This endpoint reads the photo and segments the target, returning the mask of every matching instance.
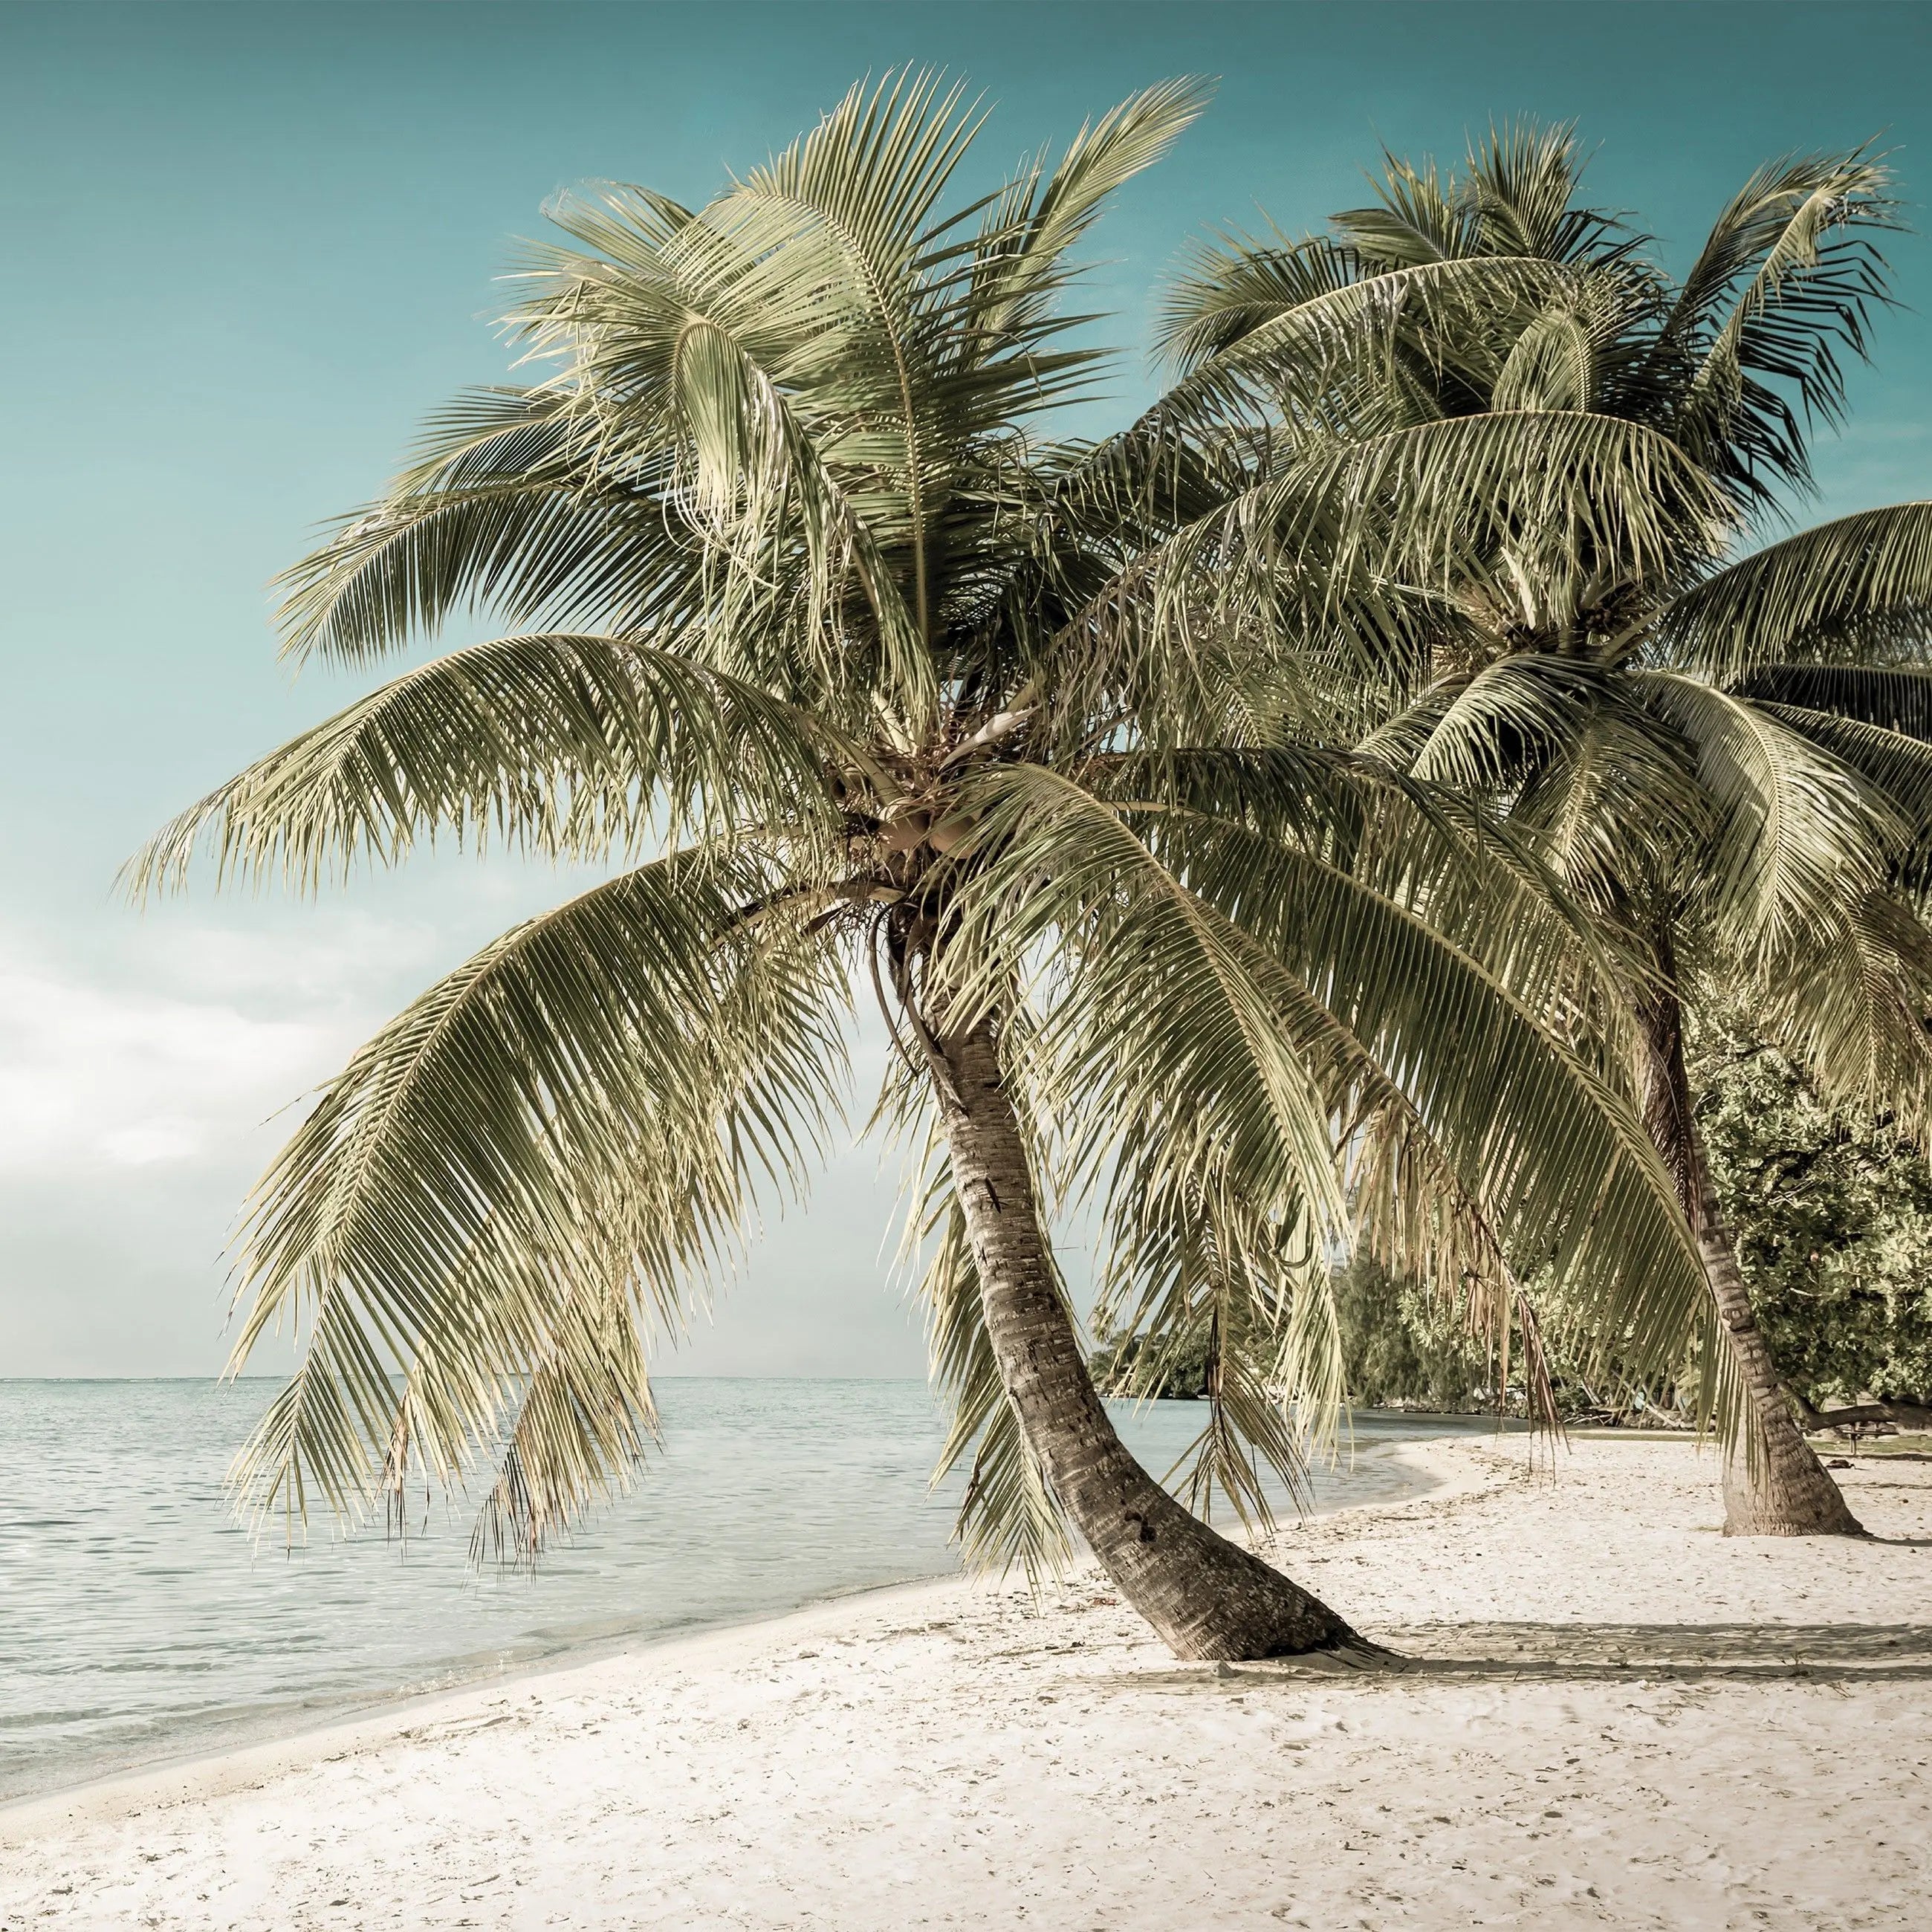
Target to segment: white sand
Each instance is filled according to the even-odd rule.
[[[821,1928],[854,1932],[958,1924],[1154,1932],[1207,1927],[1901,1927],[1932,1923],[1932,1464],[1872,1462],[1843,1474],[1875,1542],[1724,1540],[1711,1462],[1678,1441],[1592,1439],[1533,1472],[1520,1442],[1425,1451],[1449,1486],[1430,1498],[1312,1522],[1283,1537],[1282,1560],[1371,1633],[1427,1657],[1491,1660],[1394,1676],[1176,1666],[1100,1586],[1067,1590],[1040,1617],[1015,1593],[955,1582],[892,1592],[469,1694],[367,1725],[0,1814],[0,1927]]]

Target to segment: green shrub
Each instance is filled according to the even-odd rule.
[[[1737,1236],[1740,1265],[1778,1370],[1794,1391],[1819,1408],[1870,1395],[1918,1402],[1932,1395],[1932,1301],[1927,1288],[1932,1265],[1932,1176],[1924,1154],[1886,1115],[1828,1106],[1786,1056],[1754,1036],[1736,1015],[1707,1018],[1692,1041],[1692,1078],[1720,1206]]]

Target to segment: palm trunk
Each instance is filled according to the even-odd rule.
[[[1841,1492],[1802,1433],[1755,1318],[1730,1231],[1723,1223],[1702,1148],[1693,1129],[1692,1146],[1700,1180],[1697,1226],[1699,1246],[1722,1322],[1747,1392],[1755,1442],[1741,1442],[1726,1463],[1724,1484],[1726,1535],[1863,1534]]]
[[[994,1028],[985,1022],[934,1042],[944,1076],[935,1080],[954,1180],[974,1257],[991,1344],[1024,1436],[1055,1494],[1122,1594],[1181,1658],[1234,1660],[1324,1651],[1372,1652],[1340,1616],[1258,1558],[1220,1536],[1166,1493],[1122,1444],[1094,1388],[1053,1275],[1019,1123],[1001,1073]]]
[[[1724,1336],[1745,1394],[1744,1424],[1726,1461],[1723,1481],[1726,1535],[1862,1534],[1841,1492],[1803,1435],[1757,1323],[1736,1258],[1734,1238],[1721,1218],[1694,1117],[1683,1051],[1682,1017],[1668,934],[1660,934],[1656,946],[1659,984],[1645,999],[1640,1012],[1648,1047],[1645,1088],[1645,1122],[1677,1186],[1702,1258]]]

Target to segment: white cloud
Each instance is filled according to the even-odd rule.
[[[230,998],[136,991],[64,973],[14,953],[0,956],[0,1171],[68,1171],[93,1164],[130,1168],[190,1160],[254,1125],[315,1082],[340,1056],[340,1029],[310,1018],[268,1018],[247,1012]]]
[[[168,899],[136,917],[118,905],[64,923],[40,918],[16,894],[0,920],[0,1371],[11,1375],[200,1374],[220,1366],[229,1293],[225,1250],[247,1190],[298,1122],[307,1096],[340,1068],[357,1043],[478,944],[576,884],[547,869],[432,866],[364,882],[355,896],[307,904],[279,897]]]
[[[289,1110],[340,1066],[350,1049],[435,972],[440,948],[434,928],[418,921],[380,919],[352,908],[296,908],[305,917],[228,925],[169,914],[129,925],[79,962],[67,963],[0,932],[0,1174],[62,1173],[79,1180],[93,1173],[258,1156],[264,1122],[277,1138],[292,1124]]]
[[[569,888],[570,874],[513,865],[491,878],[470,867],[442,866],[407,881],[391,876],[364,892],[364,903],[308,904],[272,898],[210,907],[164,901],[137,918],[121,915],[93,928],[86,954],[62,958],[18,932],[0,928],[0,1173],[117,1171],[262,1154],[260,1127],[337,1070],[356,1042],[482,940]],[[292,1115],[274,1123],[277,1137],[292,1125]]]
[[[377,909],[346,905],[166,905],[137,920],[103,920],[64,958],[55,935],[0,926],[0,1364],[7,1374],[193,1374],[218,1366],[229,1294],[224,1251],[247,1189],[298,1120],[304,1100],[389,1015],[482,940],[574,882],[515,875],[490,890],[392,891]],[[919,1374],[924,1365],[917,1319],[890,1277],[890,1234],[900,1201],[901,1152],[873,1142],[836,1153],[808,1206],[778,1215],[709,1321],[660,1366],[686,1374]],[[855,1119],[866,1118],[888,1048],[875,1017],[862,1012],[853,1081]]]

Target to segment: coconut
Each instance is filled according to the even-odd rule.
[[[925,842],[932,821],[926,812],[914,810],[890,822],[884,829],[882,838],[883,848],[890,853],[910,851]]]

